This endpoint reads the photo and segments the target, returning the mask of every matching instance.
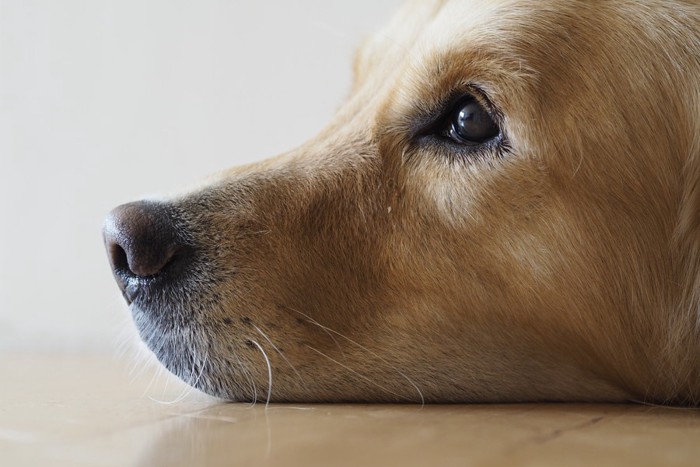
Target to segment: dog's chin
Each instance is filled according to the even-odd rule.
[[[143,305],[137,298],[129,306],[137,332],[142,341],[163,366],[167,370],[186,384],[202,392],[214,397],[230,401],[246,401],[254,399],[255,395],[242,381],[246,381],[244,375],[232,374],[237,369],[227,364],[227,360],[216,354],[214,343],[207,339],[208,331],[200,328],[193,319],[177,317],[184,315],[177,307]]]

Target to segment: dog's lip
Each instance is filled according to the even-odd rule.
[[[141,286],[135,281],[128,281],[123,291],[123,295],[128,305],[132,305],[133,301],[137,299],[141,291]]]
[[[129,307],[138,296],[139,292],[139,288],[137,284],[133,284],[123,280],[117,276],[117,282],[122,296],[126,302]]]
[[[143,282],[151,281],[155,278],[152,277],[142,278],[131,277],[130,275],[116,271],[114,275],[118,286],[127,304],[130,305],[139,297],[144,287],[149,286]]]

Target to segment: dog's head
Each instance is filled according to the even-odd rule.
[[[297,150],[271,160],[225,172],[200,189],[164,202],[139,202],[118,207],[108,218],[104,234],[113,268],[143,340],[170,371],[203,391],[232,400],[327,401],[474,401],[650,399],[668,401],[700,398],[697,298],[699,210],[700,6],[680,1],[637,1],[429,0],[408,4],[386,29],[364,45],[355,59],[355,89],[324,132]]]

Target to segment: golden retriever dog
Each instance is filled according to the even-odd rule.
[[[164,201],[140,201],[115,208],[106,221],[104,236],[114,275],[128,303],[141,338],[168,370],[201,391],[230,400],[436,402],[575,401],[642,401],[671,404],[700,404],[700,4],[695,0],[421,0],[408,3],[385,29],[362,46],[355,59],[353,91],[329,125],[307,144],[278,158],[224,172],[195,190]]]

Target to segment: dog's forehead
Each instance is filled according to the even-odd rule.
[[[411,108],[444,98],[446,94],[461,87],[466,83],[477,85],[495,98],[500,94],[525,96],[525,90],[540,72],[532,64],[530,57],[538,46],[535,42],[546,42],[551,48],[557,39],[547,37],[556,33],[545,29],[553,21],[538,22],[536,4],[543,5],[533,0],[413,0],[403,6],[390,23],[367,41],[359,51],[355,63],[355,83],[358,100],[378,103],[379,115],[389,116],[387,121],[397,121],[393,116],[407,115]],[[540,35],[532,32],[544,28]]]
[[[421,89],[437,97],[436,89],[459,85],[456,81],[470,81],[488,89],[490,83],[498,83],[520,91],[545,70],[538,67],[549,62],[532,58],[545,48],[555,52],[566,39],[567,22],[573,21],[577,11],[591,9],[583,6],[579,9],[575,1],[561,7],[551,8],[541,2],[533,0],[415,0],[405,5],[388,25],[366,42],[357,55],[355,65],[355,82],[358,89],[362,86],[374,95],[384,93],[376,91],[385,89],[387,94],[403,95],[406,106],[422,98]]]
[[[489,0],[485,1],[473,0],[454,0],[443,2],[436,14],[423,33],[416,45],[418,50],[425,52],[443,51],[452,47],[456,44],[480,43],[482,37],[489,37],[505,29],[512,30],[517,24],[517,20],[526,21],[530,15],[527,9],[523,8],[527,3],[522,0]]]
[[[520,0],[414,0],[405,4],[390,23],[367,41],[358,53],[358,66],[366,66],[387,70],[395,69],[396,64],[407,60],[424,61],[426,56],[443,53],[461,46],[466,47],[489,41],[492,46],[498,46],[497,37],[505,30],[512,32],[519,22],[526,22],[532,15],[531,2]]]

